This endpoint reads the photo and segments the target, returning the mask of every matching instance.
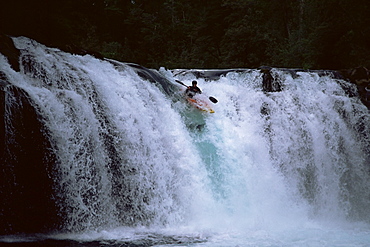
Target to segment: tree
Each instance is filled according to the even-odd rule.
[[[123,0],[57,0],[41,1],[12,0],[0,2],[0,32],[16,36],[21,35],[27,36],[47,45],[63,48],[75,48],[80,47],[85,50],[95,50],[108,57],[124,61],[133,62],[149,67],[185,68],[258,67],[264,65],[279,67],[325,68],[334,69],[362,66],[370,66],[370,51],[368,47],[370,40],[370,3],[366,0],[287,0]]]

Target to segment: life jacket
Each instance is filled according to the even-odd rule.
[[[198,93],[199,93],[200,95],[201,91],[197,86],[189,86],[186,91],[187,96],[191,98],[194,96]]]

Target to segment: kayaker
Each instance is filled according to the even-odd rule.
[[[200,88],[198,87],[197,86],[197,81],[193,80],[192,82],[192,86],[188,86],[185,93],[186,93],[187,96],[191,98],[197,94],[197,93],[201,94],[202,93]]]

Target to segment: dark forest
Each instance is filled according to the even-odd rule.
[[[365,0],[201,0],[43,0],[9,0],[0,2],[0,33],[15,36],[26,36],[46,45],[72,52],[79,50],[93,51],[106,57],[154,68],[162,67],[171,68],[225,68],[238,67],[253,68],[261,66],[313,69],[341,69],[361,66],[370,67],[370,2]]]

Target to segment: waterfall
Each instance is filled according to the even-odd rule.
[[[2,144],[0,195],[0,223],[3,233],[21,232],[64,231],[76,232],[112,228],[121,226],[159,228],[193,225],[197,227],[271,227],[277,220],[280,227],[312,219],[370,221],[370,195],[369,186],[370,142],[369,111],[356,96],[356,87],[329,74],[324,75],[312,72],[271,69],[271,79],[275,83],[273,87],[263,86],[265,74],[258,70],[227,70],[213,77],[201,76],[204,71],[196,70],[171,71],[162,68],[158,71],[111,60],[100,60],[88,55],[84,56],[75,55],[44,46],[27,38],[13,38],[16,47],[20,52],[20,71],[14,71],[4,55],[0,55],[1,100],[3,123],[0,134],[5,137]],[[217,98],[219,102],[213,105],[215,114],[203,113],[189,105],[182,97],[183,86],[175,82],[176,78],[188,84],[195,79],[204,92]]]
[[[31,40],[19,37],[16,41],[17,48],[22,51],[20,73],[15,73],[2,59],[2,67],[10,85],[5,86],[5,118],[11,118],[10,110],[19,102],[12,103],[10,95],[13,84],[29,99],[28,103],[37,113],[33,120],[42,123],[48,134],[45,138],[50,144],[47,151],[41,150],[39,155],[50,153],[57,158],[47,172],[54,192],[48,196],[55,201],[57,215],[63,219],[58,227],[64,230],[76,231],[103,226],[128,225],[164,225],[183,218],[183,208],[192,197],[186,189],[197,176],[190,173],[194,160],[187,156],[192,145],[188,135],[183,135],[181,118],[171,107],[170,102],[156,86],[140,78],[131,68],[117,69],[109,62],[102,62],[88,56],[76,56],[42,46]],[[16,126],[6,123],[6,147],[13,142],[15,133],[8,131]],[[9,161],[9,174],[15,166],[28,166],[27,156],[23,163]],[[5,215],[14,208],[4,208]],[[23,119],[23,125],[27,126],[29,119]],[[31,134],[27,143],[33,146]],[[15,154],[8,150],[7,156],[11,157]],[[36,166],[43,166],[46,162],[39,162]],[[4,181],[11,183],[10,175]],[[27,174],[14,174],[14,176],[27,176]],[[31,190],[43,190],[39,187]]]
[[[319,217],[334,220],[340,218],[349,218],[353,220],[367,220],[369,197],[368,183],[369,175],[369,112],[356,97],[351,97],[356,89],[346,82],[327,76],[320,76],[316,73],[298,72],[293,75],[274,68],[272,75],[280,83],[281,91],[273,92],[264,92],[260,73],[255,71],[251,73],[231,73],[210,84],[209,90],[218,97],[221,103],[215,111],[224,117],[217,117],[206,123],[210,131],[208,138],[216,147],[222,161],[220,163],[223,179],[230,179],[226,184],[231,194],[244,193],[232,196],[234,202],[244,198],[243,205],[254,203],[251,197],[256,196],[255,205],[251,210],[258,210],[262,217],[271,212],[276,215],[294,215],[294,209],[304,206],[307,217]],[[266,211],[258,209],[266,203]],[[252,211],[246,216],[256,215],[256,211]],[[219,140],[215,140],[214,133],[218,133]],[[246,187],[240,188],[244,181]],[[240,179],[235,186],[235,179]],[[303,212],[297,212],[300,216]]]

